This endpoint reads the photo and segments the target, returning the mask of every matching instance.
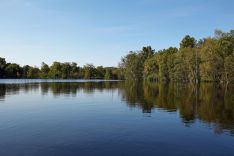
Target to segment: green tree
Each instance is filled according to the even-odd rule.
[[[156,57],[158,64],[159,70],[159,74],[158,74],[160,81],[169,81],[174,79],[174,72],[175,60],[175,56],[174,56],[178,51],[178,49],[176,48],[170,47],[170,48],[158,51],[158,53],[156,53]]]
[[[62,66],[60,62],[54,62],[50,68],[49,75],[50,78],[57,79],[62,78],[62,69],[61,71]]]
[[[232,66],[231,63],[232,65],[231,61],[234,54],[234,30],[231,30],[231,31],[227,33],[221,32],[219,33],[222,35],[218,35],[221,37],[218,38],[219,54],[223,61],[223,68],[222,77],[222,81],[228,82],[230,81],[229,79],[230,75],[232,75],[231,71],[232,71],[230,67],[228,66]]]
[[[228,83],[230,82],[234,82],[234,52],[233,54],[228,56],[228,57],[225,58],[224,69],[225,69],[225,73],[224,77],[226,82]]]
[[[28,78],[28,74],[30,66],[28,65],[26,65],[22,67],[22,78]]]
[[[0,56],[0,78],[3,78],[5,74],[6,61],[5,58],[1,58]]]
[[[61,63],[61,78],[63,79],[67,79],[71,78],[71,72],[72,68],[70,63],[66,62],[65,63]]]
[[[22,71],[19,65],[14,63],[13,64],[9,63],[6,65],[5,71],[6,73],[6,77],[9,78],[21,78],[21,75]]]
[[[152,81],[159,81],[159,69],[156,57],[155,56],[151,58],[146,60],[145,64],[144,65],[144,78],[149,80]]]
[[[29,67],[28,73],[27,74],[27,78],[35,79],[40,77],[40,69],[36,67]]]
[[[196,42],[195,38],[188,35],[186,35],[182,40],[180,44],[180,48],[194,48],[196,46]]]
[[[151,46],[146,46],[148,47],[143,47],[141,51],[139,52],[139,56],[141,60],[143,63],[148,59],[152,57],[153,57],[153,56],[155,52],[154,48],[153,50]]]
[[[182,50],[181,48],[182,58],[183,60],[185,65],[187,68],[186,67],[188,77],[190,82],[199,82],[200,80],[200,70],[199,68],[200,64],[200,60],[199,49],[197,48],[183,48]]]
[[[149,46],[147,47],[143,47],[141,51],[137,52],[130,51],[129,54],[122,58],[121,62],[119,66],[122,70],[124,72],[125,78],[125,79],[134,80],[141,80],[143,79],[144,71],[144,65],[146,60],[151,58],[152,57],[153,57],[155,51]]]
[[[112,74],[110,69],[106,69],[104,79],[106,80],[110,80],[111,78],[111,76]]]
[[[100,79],[104,79],[105,74],[106,70],[103,66],[98,66],[97,69],[97,78]]]
[[[173,75],[174,81],[181,82],[187,82],[189,81],[188,74],[188,67],[186,65],[185,61],[183,60],[183,56],[181,52],[179,52],[175,54],[174,66],[174,70]]]
[[[84,79],[91,79],[95,78],[96,73],[96,69],[95,69],[94,65],[90,64],[86,64],[84,67]]]
[[[174,70],[175,65],[176,55],[178,53],[178,49],[174,47],[171,47],[167,49],[167,66],[169,74],[169,77],[170,81],[175,81],[174,75],[175,69]]]
[[[204,81],[221,81],[222,74],[223,70],[223,64],[224,64],[223,60],[220,56],[220,51],[218,43],[219,42],[215,39],[209,38],[208,40],[207,38],[201,49],[200,53],[201,59],[200,70],[201,80]]]
[[[125,79],[132,80],[138,80],[143,78],[142,69],[141,71],[142,65],[142,63],[137,53],[135,52],[130,52],[128,55],[123,58],[122,59],[120,66],[120,68],[122,68],[124,72],[125,78]]]
[[[78,68],[77,63],[73,62],[71,64],[71,77],[72,79],[76,79],[79,78],[79,66]]]
[[[157,55],[156,54],[158,64],[159,66],[159,77],[160,81],[168,81],[170,80],[169,76],[169,72],[167,64],[167,55],[165,51],[164,53],[164,49],[163,51],[159,51]]]
[[[44,79],[49,78],[49,75],[50,69],[48,65],[46,63],[42,62],[41,67],[41,72],[40,77]]]

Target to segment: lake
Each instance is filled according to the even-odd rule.
[[[199,85],[183,84],[172,84],[114,81],[108,81],[62,80],[58,81],[50,80],[0,80],[0,156],[91,156],[97,155],[106,156],[135,155],[133,156],[152,155],[187,155],[193,156],[206,155],[234,155],[234,85],[224,86],[217,84],[207,84],[203,83]]]

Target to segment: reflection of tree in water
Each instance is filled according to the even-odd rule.
[[[188,126],[193,123],[198,119],[203,122],[215,128],[215,133],[223,133],[223,130],[227,130],[233,134],[234,134],[234,86],[230,85],[227,87],[215,84],[207,84],[193,85],[153,83],[139,82],[90,82],[78,83],[67,82],[63,83],[43,83],[21,84],[14,84],[8,85],[4,84],[0,85],[0,100],[4,100],[6,95],[20,94],[18,92],[29,92],[41,90],[42,95],[51,93],[55,96],[68,95],[76,96],[79,92],[83,92],[86,94],[93,94],[97,91],[101,92],[105,90],[108,91],[119,90],[119,94],[129,107],[137,107],[143,110],[144,115],[149,116],[153,109],[157,108],[158,109],[170,112],[179,112],[182,121]]]
[[[76,83],[72,82],[68,83],[69,82],[66,82],[62,83],[41,83],[41,88],[42,94],[47,94],[48,92],[52,92],[54,96],[67,95],[71,95],[76,96],[79,91],[82,91],[87,94],[92,94],[96,91],[100,91],[101,92],[104,90],[108,90],[117,89],[118,87],[118,82],[92,82]]]
[[[215,84],[202,84],[198,85],[186,84],[188,85],[180,84],[162,84],[156,83],[152,84],[146,83],[135,83],[127,83],[122,90],[123,98],[127,102],[130,107],[141,107],[143,111],[149,113],[155,108],[163,109],[163,110],[171,112],[179,111],[180,116],[184,123],[188,126],[193,123],[198,119],[207,124],[215,125],[215,132],[221,133],[223,129],[229,130],[233,135],[234,133],[234,86],[230,85],[227,88],[223,86]]]
[[[6,85],[0,85],[0,100],[4,100],[5,99],[6,89]]]
[[[36,90],[38,90],[39,86],[39,84],[35,83],[31,83],[33,84],[28,85],[30,84],[0,84],[0,100],[4,100],[6,95],[14,95],[19,94],[20,91],[25,92],[30,92]]]
[[[118,89],[118,82],[86,82],[82,83],[68,82],[60,83],[62,82],[58,82],[56,83],[36,83],[16,84],[0,84],[0,100],[4,100],[6,95],[15,95],[20,93],[18,92],[25,92],[36,91],[41,90],[42,95],[47,95],[45,94],[51,93],[55,96],[66,95],[71,95],[76,96],[79,91],[82,91],[87,94],[92,94],[96,91],[100,91],[101,92],[104,90],[109,90]]]
[[[120,88],[121,88],[120,91],[122,95],[122,99],[127,102],[128,106],[131,107],[138,107],[142,108],[143,112],[146,113],[151,113],[151,111],[154,107],[154,102],[152,98],[145,98],[143,91],[143,84],[142,82],[138,82],[128,81],[129,82],[125,82],[125,84],[122,84]]]
[[[222,86],[217,86],[211,85],[207,87],[203,85],[203,86],[200,87],[199,95],[200,93],[200,101],[199,106],[197,111],[198,115],[198,118],[205,122],[210,123],[215,123],[219,124],[214,126],[216,126],[216,131],[217,133],[221,133],[223,129],[228,129],[232,131],[232,134],[234,134],[234,87],[232,86],[228,86],[228,88],[226,88]]]

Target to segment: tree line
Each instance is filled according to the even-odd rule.
[[[157,51],[153,50],[151,46],[143,47],[142,50],[136,51],[130,51],[126,56],[122,57],[118,67],[106,67],[100,66],[96,67],[91,64],[87,64],[80,68],[75,62],[70,63],[66,62],[65,63],[55,62],[50,66],[43,62],[40,68],[27,65],[22,67],[15,63],[7,63],[4,58],[0,58],[0,78],[26,78],[59,79],[115,79],[138,80],[161,81],[170,82],[168,81],[181,82],[198,82],[202,81],[209,82],[224,82],[228,83],[234,81],[234,29],[227,32],[216,30],[214,37],[203,38],[197,41],[195,38],[188,35],[185,36],[180,43],[180,48],[172,47]]]
[[[182,40],[179,48],[173,47],[157,51],[153,50],[150,46],[144,47],[139,51],[130,51],[126,56],[122,58],[119,67],[122,71],[125,78],[132,80],[138,80],[145,79],[151,81],[163,81],[167,82],[171,81],[182,82],[198,82],[202,81],[209,82],[224,82],[228,83],[234,81],[234,29],[227,33],[216,29],[214,37],[210,37],[201,39],[197,41],[195,38],[188,35],[185,36]]]
[[[95,66],[91,64],[87,64],[82,67],[80,67],[74,62],[71,63],[67,62],[63,63],[59,62],[55,62],[50,66],[43,62],[40,68],[27,65],[21,67],[19,64],[13,63],[7,63],[5,59],[6,58],[0,58],[0,78],[14,78],[39,79],[37,78],[46,79],[104,79],[108,80],[115,79],[121,79],[121,77],[119,77],[119,69],[114,67],[105,67],[101,66],[95,67]]]

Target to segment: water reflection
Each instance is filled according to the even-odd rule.
[[[97,90],[99,91],[117,89],[118,87],[118,82],[92,82],[78,83],[72,82],[70,83],[66,82],[64,83],[41,83],[40,87],[41,87],[42,94],[48,94],[50,91],[53,95],[57,96],[64,95],[71,95],[76,96],[78,92],[82,90],[84,93],[89,94],[95,94],[93,93]]]
[[[56,96],[70,95],[74,97],[81,91],[87,94],[95,94],[95,90],[101,92],[105,90],[113,91],[118,89],[119,95],[126,104],[130,107],[140,108],[144,113],[149,114],[155,109],[163,110],[169,112],[178,112],[183,123],[187,126],[189,126],[195,122],[200,121],[208,125],[212,126],[216,133],[221,133],[228,131],[232,135],[234,135],[234,85],[225,86],[214,84],[187,85],[181,84],[171,84],[147,83],[139,82],[141,83],[129,82],[85,82],[81,83],[73,82],[49,83],[45,83],[18,84],[0,84],[0,100],[7,100],[6,96],[11,95],[20,94],[21,92],[40,91],[43,96],[45,96],[50,93]]]
[[[156,108],[158,109],[162,109],[169,112],[179,112],[181,118],[187,127],[188,126],[196,121],[197,119],[211,126],[214,126],[216,133],[221,133],[225,130],[229,130],[232,135],[234,134],[234,85],[225,86],[214,84],[187,85],[181,84],[167,84],[137,83],[139,84],[126,85],[122,91],[122,95],[123,99],[127,102],[129,106],[134,107],[140,107],[144,112],[151,113],[152,110]]]
[[[71,95],[76,96],[78,92],[82,90],[84,93],[89,94],[93,94],[96,90],[100,91],[117,89],[119,84],[117,83],[119,82],[78,82],[80,83],[72,82],[55,82],[49,83],[43,82],[41,83],[30,83],[10,84],[0,84],[0,100],[4,100],[6,95],[12,95],[19,94],[21,90],[21,92],[37,91],[41,90],[42,95],[47,95],[45,94],[51,93],[55,96],[67,95]]]

